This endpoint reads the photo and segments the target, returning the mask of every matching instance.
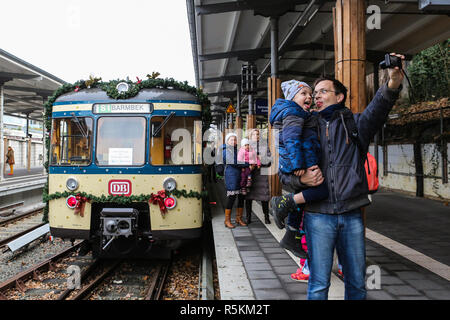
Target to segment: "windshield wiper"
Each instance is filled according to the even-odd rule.
[[[173,110],[164,120],[157,129],[153,132],[152,137],[154,137],[158,135],[159,131],[161,131],[161,130],[165,125],[175,114],[175,113]]]
[[[84,138],[88,138],[88,136],[87,132],[84,131],[84,129],[81,124],[77,116],[76,117],[74,112],[71,113],[72,117],[72,118],[76,124],[81,133]]]

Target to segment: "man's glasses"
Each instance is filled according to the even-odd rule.
[[[313,99],[316,95],[317,96],[318,93],[323,94],[325,94],[329,92],[337,92],[335,91],[324,89],[322,89],[318,91],[314,91],[312,95]]]

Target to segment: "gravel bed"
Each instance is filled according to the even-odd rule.
[[[0,283],[28,269],[34,265],[50,257],[71,246],[71,241],[63,241],[60,239],[55,239],[53,242],[45,240],[38,239],[29,244],[28,248],[24,248],[14,253],[9,251],[5,253],[0,252]]]
[[[192,249],[195,248],[201,248],[201,246],[194,246],[189,249],[185,248],[181,249],[178,253],[174,255],[171,267],[166,280],[161,296],[161,300],[198,300],[199,269],[201,258],[201,254],[198,249]]]

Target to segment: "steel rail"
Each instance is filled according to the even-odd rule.
[[[111,272],[117,268],[120,263],[122,263],[122,260],[115,260],[111,265],[107,267],[105,271],[104,271],[92,281],[87,285],[82,288],[81,289],[75,296],[68,300],[86,300],[91,296],[94,291],[105,279]]]
[[[16,216],[3,220],[0,221],[0,226],[3,226],[10,223],[14,222],[18,220],[32,215],[35,214],[36,214],[43,210],[42,209],[38,209],[36,210],[20,214]]]
[[[25,291],[23,286],[23,282],[29,278],[34,277],[32,278],[37,279],[41,271],[46,269],[51,270],[54,268],[53,263],[63,257],[72,252],[81,246],[84,241],[82,241],[68,248],[37,264],[5,281],[0,284],[0,300],[7,298],[1,292],[12,287],[17,287],[21,291]]]
[[[83,271],[80,276],[80,281],[83,282],[89,277],[98,266],[101,260],[100,259],[96,259],[84,270]],[[77,288],[69,288],[71,289],[67,289],[60,294],[57,299],[58,300],[66,300],[66,298]]]

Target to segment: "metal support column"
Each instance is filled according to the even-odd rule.
[[[278,52],[278,25],[279,17],[270,17],[270,21],[271,43],[271,77],[276,78],[277,78],[278,74],[278,59],[279,61]]]
[[[377,63],[373,63],[373,69],[374,75],[373,80],[374,92],[373,96],[375,96],[379,88],[379,64]],[[377,168],[379,167],[379,154],[378,149],[380,132],[377,132],[374,138],[374,156],[376,160]]]
[[[29,113],[27,113],[26,116],[26,132],[27,150],[27,157],[26,155],[27,163],[27,171],[30,172],[31,168],[31,136],[29,133]]]
[[[281,82],[278,76],[278,59],[279,61],[278,50],[279,46],[278,41],[278,25],[279,17],[270,17],[271,46],[271,76],[268,80],[268,118],[269,118],[272,106],[273,106],[277,98],[281,97]],[[277,172],[278,168],[278,151],[275,147],[275,142],[274,140],[275,136],[273,132],[270,123],[268,123],[269,133],[269,147],[273,158],[269,180],[269,184],[271,196],[280,196],[282,191]]]
[[[1,171],[0,172],[0,181],[3,181],[4,179],[5,155],[4,157],[5,150],[4,139],[4,124],[3,120],[4,108],[4,84],[0,82],[0,151],[1,155],[0,166]]]

